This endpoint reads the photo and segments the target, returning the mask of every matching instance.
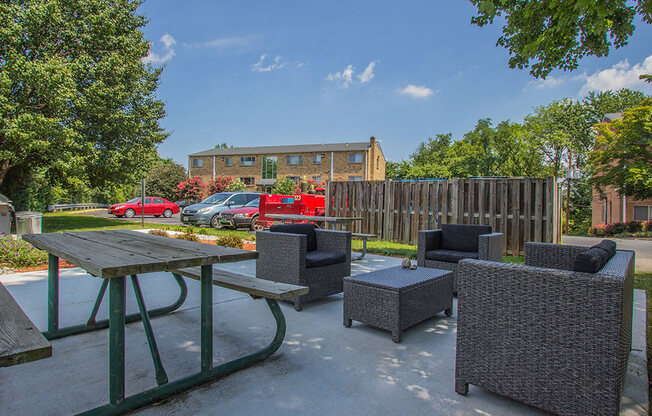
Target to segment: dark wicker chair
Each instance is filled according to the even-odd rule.
[[[586,251],[587,247],[570,246],[542,243],[526,243],[526,266],[465,259],[459,263],[457,341],[455,391],[466,395],[469,383],[560,415],[617,415],[631,346],[634,258],[634,252],[618,250],[596,274],[571,271],[576,255]]]
[[[350,275],[351,269],[351,232],[316,229],[312,224],[289,224],[272,226],[269,231],[261,231],[256,233],[256,250],[260,253],[256,263],[256,277],[263,279],[309,287],[309,293],[305,295],[294,298],[294,306],[297,311],[301,311],[305,303],[343,291],[343,278]]]
[[[418,241],[417,266],[426,267],[453,271],[453,291],[457,294],[457,276],[458,262],[463,259],[476,259],[502,262],[503,233],[492,233],[491,226],[463,224],[443,224],[441,228],[436,230],[418,231]]]

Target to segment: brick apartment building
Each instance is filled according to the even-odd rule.
[[[639,200],[635,200],[631,197],[618,195],[618,192],[616,188],[610,186],[604,189],[604,193],[600,193],[594,188],[592,203],[592,225],[606,224],[618,222],[639,221],[645,221],[652,220],[652,199]],[[605,121],[609,122],[622,117],[622,113],[610,113],[605,116]]]
[[[218,176],[227,176],[241,181],[253,189],[257,187],[264,189],[273,185],[279,178],[288,177],[296,181],[313,179],[319,182],[349,180],[385,180],[385,159],[380,146],[373,135],[368,142],[317,144],[278,146],[240,147],[223,149],[215,148],[192,154],[188,158],[188,171],[190,176],[199,176],[206,182]]]

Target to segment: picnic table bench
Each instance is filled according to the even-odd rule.
[[[125,230],[70,232],[51,234],[30,234],[22,236],[24,240],[49,253],[48,268],[48,330],[43,333],[48,340],[108,327],[109,403],[81,413],[85,415],[119,415],[224,376],[261,361],[273,354],[282,344],[286,329],[285,318],[276,300],[307,293],[307,288],[265,281],[221,270],[213,270],[213,264],[253,259],[259,257],[257,252],[205,244]],[[212,288],[214,284],[240,291],[265,300],[276,322],[276,332],[270,344],[258,351],[219,365],[213,366],[213,295]],[[200,372],[169,382],[159,353],[150,318],[171,312],[179,308],[186,299],[187,288],[182,276],[200,280]],[[63,328],[59,328],[59,257],[84,269],[92,275],[104,279],[87,323]],[[157,387],[126,397],[125,386],[126,365],[125,360],[125,323],[142,321],[153,362]],[[170,271],[180,288],[178,300],[168,306],[151,310],[147,310],[137,274]],[[126,314],[126,279],[130,277],[138,307],[139,313]],[[109,319],[97,321],[95,318],[108,286],[109,294]]]
[[[0,367],[10,366],[51,357],[52,353],[52,348],[50,344],[17,303],[1,282],[0,285]]]
[[[361,255],[353,260],[360,260],[364,258],[367,252],[367,239],[370,238],[375,238],[378,236],[375,234],[355,233],[351,233],[352,238],[358,238],[362,240],[363,242],[363,249]]]

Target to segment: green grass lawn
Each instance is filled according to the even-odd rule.
[[[55,212],[43,214],[42,233],[48,233],[70,231],[90,231],[120,229],[141,229],[141,223],[93,216],[72,212]],[[245,231],[193,227],[189,227],[157,224],[145,222],[144,228],[148,229],[152,228],[184,232],[187,231],[198,234],[219,236],[230,235],[235,235],[243,239],[255,239],[255,236]]]

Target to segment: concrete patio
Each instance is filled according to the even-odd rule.
[[[448,318],[442,314],[405,331],[400,345],[392,342],[390,333],[355,322],[350,329],[342,325],[342,294],[306,306],[302,312],[296,312],[290,304],[281,304],[287,323],[285,343],[276,354],[264,362],[134,413],[141,415],[271,415],[285,413],[301,415],[378,415],[540,415],[544,412],[473,386],[465,397],[454,392],[456,314]],[[0,369],[0,415],[63,415],[74,414],[106,403],[108,399],[107,344],[108,331],[102,330],[52,341],[53,358]],[[258,349],[270,341],[274,332],[274,321],[264,301],[222,288],[214,287],[214,359],[217,364]],[[199,366],[199,282],[188,280],[189,298],[178,312],[151,320],[163,362],[171,380],[196,372]],[[645,351],[645,291],[635,290],[633,348],[622,403],[622,415],[648,415]],[[84,322],[88,318],[101,281],[75,268],[61,270],[61,326]],[[46,327],[47,271],[0,276],[0,280],[39,328]],[[141,323],[127,325],[127,395],[155,386],[154,370]],[[168,273],[142,275],[141,283],[148,308],[166,305],[175,300],[179,290]],[[368,255],[363,261],[353,263],[352,275],[401,264],[398,258]],[[219,267],[254,276],[254,260]],[[128,312],[137,311],[132,289],[128,283]],[[106,298],[98,316],[108,316]]]

